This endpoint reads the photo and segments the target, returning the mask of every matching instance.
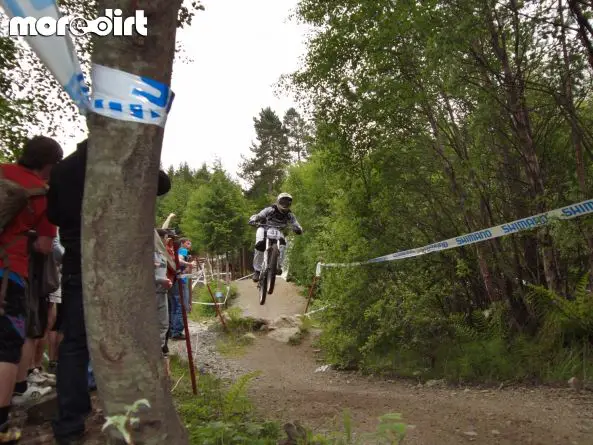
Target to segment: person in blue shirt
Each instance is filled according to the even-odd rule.
[[[171,325],[171,339],[176,340],[181,340],[185,339],[183,331],[183,319],[180,298],[182,298],[187,312],[191,312],[191,302],[189,296],[189,280],[185,278],[179,278],[183,295],[178,296],[175,288],[173,293],[171,315],[172,320]],[[186,238],[181,238],[178,252],[178,256],[181,274],[191,273],[192,269],[192,265],[188,260],[190,249],[191,251],[192,244],[190,240]]]
[[[181,240],[181,245],[178,251],[179,261],[181,268],[182,273],[186,274],[192,272],[192,265],[189,261],[189,253],[191,249],[192,245],[190,240],[185,238]],[[183,296],[186,309],[188,313],[191,312],[191,301],[189,301],[189,280],[186,278],[182,278],[181,281],[184,294]]]

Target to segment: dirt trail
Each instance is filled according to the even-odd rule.
[[[233,306],[241,308],[246,316],[271,320],[275,319],[283,315],[289,315],[302,314],[306,306],[306,299],[299,295],[298,288],[280,277],[277,277],[273,294],[267,296],[265,305],[260,305],[256,284],[250,279],[235,282],[238,290],[238,298],[233,302]]]
[[[252,385],[251,394],[262,415],[284,421],[298,420],[312,428],[329,429],[339,425],[342,411],[349,408],[353,416],[355,428],[362,431],[374,431],[379,415],[391,412],[401,413],[410,427],[405,443],[419,445],[456,445],[471,442],[487,445],[593,445],[593,393],[577,394],[567,389],[534,389],[518,388],[495,390],[435,388],[419,387],[404,381],[387,381],[334,371],[314,372],[320,365],[310,339],[297,346],[281,343],[262,334],[243,356],[231,359],[235,364],[248,371],[261,370],[262,374]],[[234,305],[241,307],[248,315],[269,319],[301,313],[306,302],[295,286],[280,279],[274,292],[263,307],[259,305],[255,284],[248,280],[237,283],[240,295]]]

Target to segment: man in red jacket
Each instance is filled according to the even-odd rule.
[[[20,436],[20,431],[8,429],[8,419],[13,391],[24,393],[27,389],[27,381],[17,382],[17,373],[25,338],[26,299],[25,288],[28,277],[28,264],[29,260],[27,231],[35,230],[38,236],[32,248],[47,255],[52,251],[52,243],[58,229],[47,220],[46,213],[47,202],[45,196],[35,196],[30,199],[28,207],[21,211],[4,229],[0,234],[0,250],[4,251],[0,258],[0,276],[8,275],[7,290],[5,296],[4,314],[0,316],[0,441],[2,445],[16,443]],[[26,143],[17,164],[1,164],[0,169],[4,179],[15,182],[28,189],[38,189],[44,187],[52,169],[63,157],[62,147],[53,139],[39,136],[33,138]]]

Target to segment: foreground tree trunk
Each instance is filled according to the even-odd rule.
[[[134,444],[188,444],[188,438],[175,410],[160,354],[155,297],[153,254],[154,220],[158,169],[164,130],[158,126],[121,121],[93,114],[88,120],[90,133],[85,192],[82,239],[85,312],[89,345],[100,396],[107,416],[125,413],[125,406],[146,398],[152,407],[141,414],[141,422],[133,433]],[[177,18],[181,0],[144,0],[140,6],[148,18],[148,37],[101,37],[96,39],[92,61],[130,73],[145,76],[170,85],[174,55]],[[99,12],[109,8],[120,8],[125,16],[134,14],[132,1],[124,0],[97,0]],[[112,443],[120,443],[115,438],[120,436],[110,429]]]

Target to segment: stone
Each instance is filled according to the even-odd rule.
[[[300,326],[300,322],[297,317],[293,316],[282,316],[275,319],[270,325],[272,327],[276,329],[293,328],[297,328]]]
[[[269,337],[277,341],[284,343],[288,343],[292,341],[300,335],[300,329],[297,327],[288,327],[284,328],[276,329],[268,334]]]
[[[252,333],[247,333],[241,337],[241,343],[245,344],[249,344],[253,343],[256,339],[256,336]]]
[[[582,389],[583,388],[582,381],[576,377],[571,377],[573,378],[569,379],[568,383],[573,390],[577,392],[580,392]]]

